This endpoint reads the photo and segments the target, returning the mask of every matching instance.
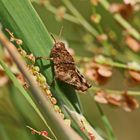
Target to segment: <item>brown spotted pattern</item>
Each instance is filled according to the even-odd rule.
[[[56,79],[60,80],[67,83],[71,85],[77,90],[82,91],[86,91],[90,86],[91,88],[91,86],[84,77],[80,73],[76,67],[75,63],[73,58],[67,50],[66,51],[65,44],[62,42],[56,42],[54,46],[51,51],[50,57],[53,58],[54,68],[55,75]]]

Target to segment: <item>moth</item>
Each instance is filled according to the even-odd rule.
[[[79,71],[76,66],[73,58],[66,48],[64,43],[59,41],[56,41],[54,37],[52,36],[54,40],[55,43],[52,49],[51,48],[50,57],[53,62],[54,68],[54,70],[55,78],[68,84],[73,86],[75,89],[83,92],[87,90],[87,89],[91,87],[91,83],[90,85],[87,80],[84,77]]]

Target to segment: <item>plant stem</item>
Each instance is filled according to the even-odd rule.
[[[32,131],[33,131],[38,134],[40,135],[40,132],[36,130],[29,126],[25,126],[28,128]],[[42,136],[49,140],[54,140],[49,137],[44,135],[43,135]]]
[[[125,92],[122,90],[114,90],[108,89],[104,89],[100,87],[92,86],[89,90],[90,93],[94,94],[99,91],[101,90],[105,90],[107,93],[112,94],[121,94]],[[138,91],[132,91],[128,90],[127,93],[128,95],[135,96],[140,96],[140,92]]]
[[[71,22],[78,24],[83,25],[85,29],[87,29],[92,35],[96,37],[97,36],[100,34],[96,31],[97,30],[93,28],[84,18],[74,7],[68,0],[63,0],[64,3],[73,14],[74,16],[71,15],[66,13],[64,16],[64,20],[65,19]],[[50,4],[46,3],[45,4],[46,9],[47,9],[54,14],[58,13],[57,12],[57,8],[56,8]],[[39,4],[39,1],[37,0],[32,0],[30,1],[35,2]]]
[[[139,72],[140,72],[140,68],[138,67],[132,67],[134,66],[131,67],[126,64],[121,64],[123,63],[116,62],[112,60],[110,61],[102,61],[104,62],[95,61],[97,64],[106,65],[113,67],[125,69],[132,70]],[[79,57],[75,57],[76,61],[78,61],[78,63],[82,62],[86,62],[86,63],[94,61],[90,58],[86,57],[83,58]]]
[[[77,10],[72,4],[69,0],[62,0],[63,2],[72,13],[79,21],[81,24],[82,25],[95,37],[97,37],[99,35],[98,31],[95,31],[97,30],[93,28],[84,18]]]
[[[69,109],[68,107],[64,105],[64,108],[72,119],[77,123],[77,126],[78,124],[80,129],[81,127],[81,121],[85,123],[82,123],[82,124],[85,128],[86,131],[82,132],[86,135],[88,136],[86,137],[89,137],[88,132],[89,129],[91,133],[92,132],[97,140],[104,140],[104,138],[99,135],[94,128],[91,127],[89,123],[86,119],[82,114],[78,114],[78,113],[74,111]]]
[[[76,20],[78,19],[73,16],[67,13],[65,13],[63,19],[64,17],[64,19],[77,24],[80,24],[79,20]],[[45,1],[44,5],[47,10],[54,14],[58,13],[57,12],[57,7],[56,9],[53,5],[46,2]],[[36,2],[34,3],[40,4],[39,1],[40,0],[31,0],[31,2]]]
[[[113,17],[121,26],[122,24],[122,27],[126,29],[130,35],[131,35],[138,40],[140,40],[140,35],[135,28],[134,28],[119,14],[117,13],[113,15]],[[110,4],[109,3],[107,0],[100,0],[101,5],[108,11],[109,11]]]
[[[116,136],[115,138],[112,127],[107,117],[104,113],[102,109],[98,103],[96,103],[96,105],[98,109],[103,123],[107,133],[109,140],[116,140]]]
[[[77,24],[80,24],[79,20],[76,20],[78,19],[73,16],[69,14],[65,13],[64,15],[64,19]],[[57,8],[56,8],[50,4],[45,4],[46,9],[47,9],[54,14],[58,13],[57,12]]]
[[[102,33],[98,32],[94,27],[93,29],[93,26],[89,23],[88,22],[78,11],[69,0],[62,0],[63,2],[72,13],[79,21],[84,28],[96,38],[97,37]],[[104,47],[104,49],[108,56],[109,54],[110,56],[110,49],[111,51],[110,43],[108,41],[109,40],[103,41],[99,43]],[[98,25],[97,24],[97,28],[98,26],[101,30],[100,25]]]

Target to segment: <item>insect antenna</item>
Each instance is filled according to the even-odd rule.
[[[58,38],[59,38],[59,41],[62,35],[63,29],[63,25],[60,30]]]
[[[63,28],[63,27],[62,25],[60,32],[59,33],[59,37],[58,35],[59,41],[62,34]],[[52,34],[50,34],[56,45],[57,42],[55,38]]]
[[[56,45],[57,42],[55,38],[52,34],[50,34]]]

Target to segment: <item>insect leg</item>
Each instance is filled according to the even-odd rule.
[[[36,57],[36,60],[43,59],[53,61],[53,58],[45,57],[41,57],[43,56],[39,57]]]
[[[37,60],[43,59],[51,61],[53,61],[53,59],[48,57],[44,57],[40,56],[42,57],[35,57],[35,62],[36,64]],[[47,69],[52,65],[50,64],[44,65],[42,61],[41,60],[41,65],[43,66],[41,66],[43,70]]]
[[[53,76],[53,79],[50,85],[50,87],[51,87],[55,86],[55,82],[56,78],[57,77]]]

